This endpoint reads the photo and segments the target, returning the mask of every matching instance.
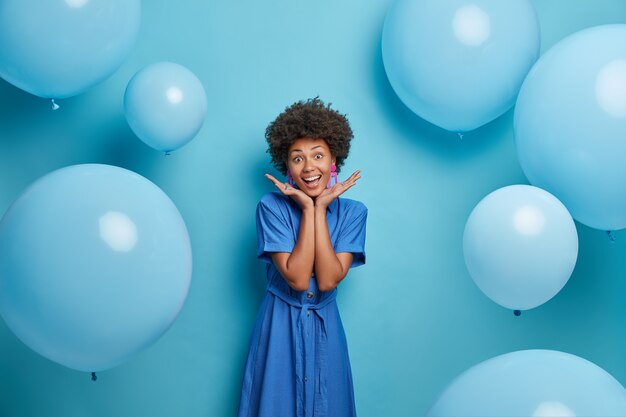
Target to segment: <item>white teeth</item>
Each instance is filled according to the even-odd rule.
[[[316,180],[322,177],[318,175],[318,176],[306,178],[304,178],[304,181],[311,182]]]

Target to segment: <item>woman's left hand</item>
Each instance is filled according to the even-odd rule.
[[[356,184],[356,181],[361,178],[360,174],[360,170],[356,170],[350,177],[343,181],[336,184],[330,188],[326,188],[315,200],[315,207],[327,208],[326,207],[339,196]]]

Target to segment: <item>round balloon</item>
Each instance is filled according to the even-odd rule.
[[[578,239],[575,225],[567,210],[560,201],[544,190],[529,185],[513,185],[496,190],[488,195],[474,208],[466,223],[463,241],[464,258],[470,275],[479,288],[491,299],[504,307],[516,310],[526,310],[543,304],[559,292],[568,280],[575,266],[578,250]]]
[[[472,130],[496,118],[511,108],[526,75],[539,55],[540,38],[538,21],[533,8],[528,0],[477,0],[469,2],[462,0],[396,0],[389,9],[384,25],[382,37],[382,53],[385,69],[391,85],[398,96],[411,110],[424,119],[447,130],[460,132]]]
[[[168,152],[179,148],[194,138],[200,129],[205,119],[207,104],[204,88],[199,80],[190,70],[178,64],[169,62],[160,62],[148,66],[136,73],[128,83],[124,99],[125,114],[130,127],[139,138],[150,146],[158,150]]]
[[[626,150],[626,63],[626,24],[599,26],[583,30],[567,37],[548,50],[535,65],[524,82],[516,105],[514,125],[519,161],[530,182],[554,194],[563,202],[576,220],[591,227],[603,230],[616,230],[626,227],[626,165],[623,161]]]
[[[521,416],[544,417],[564,417],[589,416],[622,417],[626,415],[626,392],[623,386],[608,373],[593,363],[571,354],[548,350],[524,350],[501,355],[478,364],[458,376],[441,394],[427,413],[427,417],[517,417]]]
[[[3,0],[0,9],[0,77],[20,88],[35,95],[48,98],[63,98],[76,95],[104,80],[117,69],[128,54],[136,39],[140,23],[140,0],[64,0],[48,1],[26,0]]]
[[[192,263],[190,240],[183,219],[174,204],[163,191],[142,176],[124,169],[107,165],[90,164],[66,167],[46,175],[27,188],[8,210],[0,222],[0,313],[8,326],[25,344],[43,356],[73,369],[94,372],[114,367],[157,340],[175,320],[185,301],[190,283]]]

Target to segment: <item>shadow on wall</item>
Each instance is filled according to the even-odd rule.
[[[244,177],[249,181],[244,188],[249,190],[242,202],[246,207],[246,212],[242,217],[242,222],[246,225],[240,229],[240,237],[234,242],[233,253],[238,253],[242,255],[232,257],[229,270],[240,271],[240,276],[234,277],[236,281],[235,286],[237,293],[237,305],[232,307],[249,315],[241,319],[242,327],[241,333],[247,335],[237,345],[237,350],[233,356],[237,361],[236,373],[233,379],[230,398],[236,399],[228,413],[228,415],[235,415],[238,409],[243,374],[249,347],[249,335],[251,334],[258,310],[265,294],[267,284],[266,275],[266,264],[257,258],[256,219],[256,207],[258,202],[264,194],[274,190],[274,186],[263,176],[267,172],[280,178],[280,174],[271,169],[266,155],[257,154],[254,159],[243,164],[251,168]]]
[[[447,160],[458,160],[469,159],[493,147],[504,137],[512,134],[512,108],[493,121],[473,131],[462,133],[462,139],[457,132],[451,132],[432,124],[414,113],[403,103],[393,90],[385,71],[382,55],[382,37],[383,21],[381,21],[377,43],[373,50],[372,77],[379,111],[389,123],[388,124],[410,133],[400,136],[404,138],[411,138],[410,145],[424,148],[430,153]]]
[[[123,115],[118,115],[102,121],[102,128],[99,134],[104,140],[100,141],[100,147],[94,150],[93,155],[99,163],[114,165],[136,172],[149,179],[153,177],[159,170],[159,166],[163,166],[165,155],[150,148],[139,140],[132,131],[128,125]]]
[[[52,104],[50,100],[38,97],[24,91],[1,79],[0,80],[0,130],[7,133],[0,135],[0,144],[10,149],[18,145],[15,140],[25,141],[24,129],[32,128],[36,127],[34,121],[48,123],[55,115],[52,109]],[[34,146],[38,142],[45,141],[47,138],[37,137],[27,137],[32,140]]]
[[[265,293],[266,285],[266,264],[258,259],[256,255],[257,251],[256,226],[256,207],[261,198],[268,192],[276,191],[275,186],[265,177],[265,173],[269,173],[280,180],[283,176],[271,166],[267,155],[258,155],[250,164],[251,169],[248,175],[250,182],[251,190],[250,195],[254,202],[250,206],[254,208],[249,214],[249,220],[245,222],[248,227],[246,231],[246,242],[244,246],[248,248],[248,252],[244,255],[246,260],[248,276],[243,279],[250,285],[250,289],[258,301],[258,306]]]
[[[51,109],[51,101],[33,95],[21,90],[0,78],[0,124],[4,125],[10,122],[15,125],[31,120],[33,116],[31,111],[36,111],[38,116],[47,113]],[[0,137],[0,141],[4,142],[6,138]]]
[[[148,178],[155,172],[157,163],[161,162],[163,155],[147,147],[134,135],[117,103],[108,103],[112,108],[93,107],[94,98],[89,92],[59,101],[61,107],[57,110],[53,110],[51,101],[25,92],[0,79],[0,131],[4,132],[0,137],[0,143],[6,151],[26,156],[29,161],[21,161],[15,166],[21,170],[15,173],[14,178],[24,171],[25,166],[38,176],[63,166],[85,163],[100,163],[118,166],[137,172]],[[12,175],[10,171],[3,175]],[[9,168],[4,164],[4,169]]]

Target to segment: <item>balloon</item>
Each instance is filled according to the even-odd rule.
[[[185,301],[190,283],[192,262],[190,241],[183,219],[173,203],[162,190],[142,176],[124,169],[107,165],[90,164],[71,166],[49,173],[27,188],[8,210],[0,222],[0,313],[8,326],[25,344],[43,356],[73,369],[94,372],[114,367],[157,340],[174,321]]]
[[[25,0],[3,0],[0,9],[0,76],[17,87],[38,96],[49,98],[63,98],[77,95],[107,78],[117,69],[128,54],[136,39],[140,23],[140,0],[63,0],[47,1]]]
[[[463,373],[448,386],[434,403],[428,412],[426,417],[517,417],[521,416],[538,417],[570,417],[585,416],[622,417],[626,415],[626,392],[620,383],[598,366],[577,356],[562,352],[547,350],[524,350],[501,355],[478,364]]]
[[[411,110],[424,119],[447,130],[460,132],[472,130],[500,116],[512,106],[525,76],[539,55],[540,38],[538,21],[533,8],[528,0],[476,0],[469,2],[461,0],[396,0],[389,10],[384,25],[382,37],[382,52],[385,69],[391,85],[398,96]]]
[[[578,250],[577,232],[573,221],[566,209],[555,197],[541,189],[526,185],[512,185],[492,192],[479,202],[470,215],[465,226],[463,245],[465,262],[472,278],[481,290],[491,299],[504,307],[516,310],[525,310],[541,305],[558,293],[568,280],[575,266]]]
[[[124,103],[126,118],[131,128],[140,139],[150,146],[158,150],[168,152],[183,146],[196,136],[204,121],[207,107],[207,102],[204,88],[196,76],[188,69],[178,64],[169,62],[160,62],[148,66],[136,73],[128,83],[124,99]]]
[[[532,184],[545,189],[559,198],[578,221],[593,228],[604,230],[616,230],[626,227],[626,165],[623,160],[626,150],[626,24],[599,26],[583,30],[567,37],[548,50],[534,66],[524,83],[517,102],[514,118],[514,128],[519,160],[524,172]]]

